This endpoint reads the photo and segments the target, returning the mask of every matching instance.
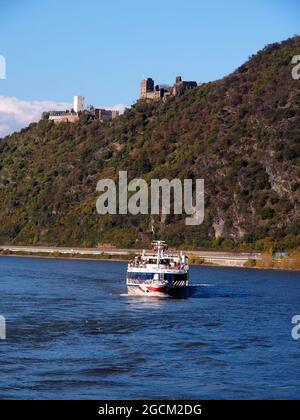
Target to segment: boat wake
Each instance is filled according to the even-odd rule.
[[[135,299],[137,298],[139,299],[143,299],[146,301],[150,300],[150,299],[154,300],[158,299],[162,300],[167,299],[172,299],[172,296],[166,295],[160,295],[156,296],[150,295],[151,296],[137,294],[135,295],[133,294],[123,293],[119,295],[121,296],[119,297],[123,297]]]
[[[201,289],[205,288],[214,287],[214,284],[200,283],[199,284],[195,284],[187,286],[188,290],[188,296],[186,296],[186,298],[191,297],[201,297],[201,293]],[[137,294],[122,293],[118,296],[123,297],[130,298],[135,299],[135,298],[147,300],[152,299],[154,300],[157,299],[163,300],[168,299],[174,299],[174,297],[169,295],[162,295],[152,296],[154,295],[149,296],[145,295]],[[202,296],[206,298],[206,293],[203,293]]]

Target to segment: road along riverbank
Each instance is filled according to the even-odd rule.
[[[295,271],[300,271],[300,252],[295,252],[285,258],[281,258],[265,253],[263,254],[255,252],[227,252],[217,251],[185,250],[189,257],[190,265],[209,265],[227,267],[286,270]],[[70,259],[127,261],[133,259],[135,255],[141,253],[142,249],[102,248],[85,248],[63,247],[34,246],[0,245],[0,256],[13,256],[51,258],[57,258]],[[179,254],[180,250],[171,249],[171,251]]]
[[[143,250],[137,249],[98,248],[84,248],[62,247],[32,246],[0,245],[0,255],[29,256],[41,257],[64,258],[112,260],[121,260],[126,261],[132,258],[137,253],[139,253]],[[236,267],[243,267],[251,262],[261,258],[261,254],[257,253],[236,253],[222,252],[200,251],[196,251],[186,251],[189,256],[191,264],[205,264],[221,266]],[[174,252],[181,252],[174,249]]]

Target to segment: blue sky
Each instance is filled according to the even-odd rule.
[[[14,97],[27,101],[42,101],[69,102],[76,93],[84,95],[88,103],[98,105],[133,104],[139,93],[139,80],[151,75],[159,83],[172,83],[179,73],[187,80],[208,81],[223,77],[245,61],[252,54],[267,44],[285,39],[299,32],[300,12],[300,2],[296,0],[253,0],[248,2],[239,0],[188,0],[184,1],[174,0],[115,0],[111,1],[97,0],[74,1],[68,0],[0,0],[0,54],[5,56],[7,64],[7,80],[0,80],[0,96]]]

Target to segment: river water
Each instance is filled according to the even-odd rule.
[[[126,297],[125,281],[126,263],[1,257],[0,262],[0,314],[6,318],[6,340],[0,340],[0,398],[21,399],[198,399],[282,398],[295,399],[300,398],[300,341],[293,340],[291,318],[300,312],[300,274],[293,272],[224,268],[191,267],[191,281],[195,288],[194,296],[184,300]]]

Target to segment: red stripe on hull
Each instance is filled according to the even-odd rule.
[[[150,292],[155,292],[164,293],[166,291],[166,287],[157,287],[147,286],[147,288],[149,291]]]

